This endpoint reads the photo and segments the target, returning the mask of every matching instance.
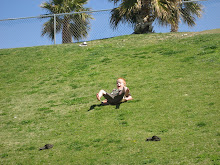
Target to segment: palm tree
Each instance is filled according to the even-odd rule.
[[[152,23],[154,20],[154,16],[153,18],[150,12],[151,12],[151,7],[148,5],[142,3],[142,1],[128,0],[123,0],[123,1],[118,8],[114,8],[111,12],[112,15],[111,16],[110,22],[114,29],[115,28],[116,28],[120,22],[125,23],[125,22],[129,22],[133,27],[134,25],[134,33],[139,33],[152,32]],[[114,1],[116,3],[120,0],[111,0]]]
[[[72,38],[79,41],[81,39],[87,36],[88,34],[88,30],[90,29],[89,24],[89,19],[92,19],[91,15],[87,13],[80,13],[76,14],[71,14],[60,16],[56,16],[56,32],[59,33],[62,29],[62,43],[70,43],[73,41]],[[83,5],[87,3],[88,0],[50,0],[49,2],[45,2],[40,5],[40,7],[47,10],[49,15],[50,14],[69,13],[74,12],[88,11],[91,9],[87,8],[84,8]],[[42,36],[46,35],[53,40],[54,40],[54,17],[51,17],[50,20],[43,24],[42,35]]]
[[[134,33],[146,33],[153,32],[153,27],[152,25],[154,21],[158,21],[160,25],[172,25],[172,28],[177,28],[181,17],[182,18],[184,22],[189,24],[190,25],[194,25],[195,21],[195,18],[191,15],[196,14],[198,17],[201,12],[200,8],[202,7],[199,5],[194,5],[194,3],[188,3],[191,5],[184,5],[182,4],[182,0],[122,0],[122,3],[120,4],[118,8],[113,9],[111,12],[112,13],[110,23],[112,24],[113,28],[116,28],[120,22],[124,23],[127,22],[131,23],[134,27]],[[121,1],[121,0],[108,0],[114,2],[115,4]],[[193,7],[191,11],[191,9],[192,5]]]
[[[122,2],[119,6],[119,7],[112,10],[111,12],[112,14],[110,22],[114,29],[115,28],[116,28],[120,22],[125,23],[125,22],[129,22],[134,28],[134,33],[146,33],[153,32],[153,28],[152,24],[156,19],[161,20],[159,19],[164,20],[168,18],[168,17],[171,13],[171,8],[173,8],[173,3],[172,3],[167,0],[122,0]],[[113,1],[115,4],[121,1],[119,0],[110,0],[108,1]],[[179,1],[181,0],[177,0],[175,1]]]

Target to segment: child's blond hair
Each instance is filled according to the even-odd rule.
[[[124,78],[120,78],[116,79],[119,80],[119,79],[123,81],[123,82],[126,87],[126,82]]]

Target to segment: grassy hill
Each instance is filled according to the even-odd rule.
[[[90,41],[87,47],[80,47],[76,44],[71,44],[0,50],[0,119],[1,123],[0,144],[1,164],[74,164],[78,165],[91,164],[132,164],[220,164],[220,158],[220,129],[219,117],[220,101],[220,28],[212,31],[193,33],[178,33],[131,35],[102,40]],[[116,80],[119,76],[125,78],[134,100],[117,106],[101,106],[95,95],[101,89],[109,91],[116,87]],[[146,142],[145,139],[154,135],[160,136],[161,142]],[[53,149],[38,151],[44,144],[54,144]]]

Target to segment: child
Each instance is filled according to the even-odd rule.
[[[100,100],[103,95],[106,99],[103,101],[101,102],[104,104],[114,104],[112,105],[118,104],[122,102],[129,101],[127,100],[131,100],[133,99],[131,95],[130,94],[129,88],[126,87],[126,83],[125,79],[121,78],[118,78],[116,84],[117,82],[116,86],[117,84],[117,89],[113,89],[112,93],[108,93],[103,90],[100,90],[97,94],[96,96],[99,101],[100,101]]]

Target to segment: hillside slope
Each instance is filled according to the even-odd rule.
[[[130,164],[218,164],[219,160],[220,130],[219,131],[220,85],[219,81],[220,75],[220,28],[213,32],[152,34],[123,36],[109,39],[88,42],[88,47],[80,47],[76,44],[72,44],[0,50],[0,100],[1,140],[0,144],[1,164]],[[116,80],[119,76],[125,78],[134,100],[117,106],[101,106],[95,95],[101,88],[110,91],[116,86]],[[145,139],[154,135],[161,137],[161,142],[146,142]],[[55,145],[52,149],[40,151],[38,149],[48,143]]]

